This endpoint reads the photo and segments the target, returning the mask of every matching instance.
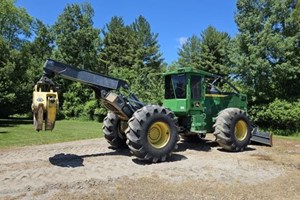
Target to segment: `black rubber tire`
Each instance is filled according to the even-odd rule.
[[[133,154],[137,157],[144,160],[155,163],[165,161],[172,153],[177,147],[177,142],[179,139],[178,130],[176,125],[177,121],[177,118],[172,111],[158,105],[147,105],[140,109],[135,112],[132,117],[128,122],[128,127],[126,131],[127,140],[127,144]],[[165,142],[163,146],[159,148],[154,147],[151,143],[148,138],[148,132],[152,126],[159,123],[163,123],[166,128],[168,129],[167,134],[169,139]]]
[[[107,116],[104,118],[103,125],[103,130],[104,136],[105,138],[112,147],[118,149],[123,149],[127,148],[126,141],[126,137],[125,133],[122,133],[120,129],[120,125],[121,121],[117,115],[116,115],[112,112],[108,112]]]
[[[221,147],[226,150],[231,151],[242,151],[246,148],[250,141],[251,135],[251,127],[249,118],[246,113],[247,112],[240,110],[242,109],[234,108],[228,108],[223,110],[217,115],[216,121],[214,125],[214,135],[216,136],[216,140]],[[238,139],[235,133],[235,128],[236,124],[241,120],[244,123],[246,127],[245,128],[246,131],[244,136],[240,139]]]

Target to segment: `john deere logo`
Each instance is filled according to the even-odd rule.
[[[44,101],[43,98],[39,97],[38,99],[37,97],[37,102],[43,102]]]

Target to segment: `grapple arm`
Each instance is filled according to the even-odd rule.
[[[55,90],[54,87],[56,86],[49,84],[49,85],[40,80],[35,86],[34,88],[33,97],[32,107],[33,115],[34,126],[35,130],[39,131],[43,129],[43,119],[45,115],[45,130],[53,130],[54,126],[55,126],[56,116],[59,105],[58,94]]]
[[[90,86],[97,92],[101,92],[101,90],[105,90],[107,92],[111,90],[116,90],[121,88],[122,87],[126,89],[130,88],[129,87],[127,83],[125,81],[118,79],[102,75],[102,74],[97,73],[85,70],[79,69],[75,67],[56,61],[48,59],[45,63],[44,66],[44,76],[49,77],[47,78],[52,78],[56,75],[66,79],[82,83]]]
[[[45,130],[52,130],[54,127],[56,114],[58,107],[58,96],[55,83],[51,79],[55,76],[59,76],[66,79],[82,83],[87,85],[95,91],[97,97],[107,109],[113,112],[123,120],[128,120],[132,116],[133,112],[144,105],[133,93],[128,97],[118,94],[113,93],[113,90],[117,90],[121,88],[129,89],[128,85],[125,81],[89,71],[80,69],[60,62],[48,59],[44,65],[44,73],[41,79],[36,84],[33,94],[33,101],[32,108],[34,116],[34,122],[36,131],[42,130],[43,122],[43,117],[46,116]]]

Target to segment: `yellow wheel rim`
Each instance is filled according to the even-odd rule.
[[[235,136],[238,141],[243,141],[246,137],[248,132],[247,128],[247,124],[244,120],[240,120],[236,123],[235,127],[235,131],[234,132]]]
[[[170,137],[170,129],[168,125],[164,122],[154,122],[148,130],[148,134],[147,135],[149,143],[154,147],[158,149],[165,147],[169,141]]]

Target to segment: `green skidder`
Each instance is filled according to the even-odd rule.
[[[42,130],[43,118],[47,114],[53,116],[54,111],[45,106],[45,102],[55,100],[53,96],[57,90],[56,84],[52,80],[53,76],[57,76],[85,84],[95,91],[95,96],[109,111],[103,122],[103,129],[104,137],[114,149],[121,149],[128,146],[132,153],[139,158],[151,162],[161,162],[166,161],[177,147],[177,143],[180,138],[180,136],[187,140],[193,140],[205,137],[206,133],[213,133],[221,147],[229,151],[241,151],[245,149],[251,140],[262,143],[272,145],[271,135],[259,133],[256,127],[251,123],[247,113],[247,99],[246,95],[242,94],[229,82],[221,76],[190,68],[183,68],[170,72],[164,74],[165,84],[165,97],[163,102],[163,106],[157,105],[146,105],[142,102],[129,90],[129,86],[125,81],[89,71],[84,70],[62,63],[52,60],[47,60],[44,66],[44,73],[36,87],[43,88],[43,90],[34,91],[33,106],[35,130]],[[51,126],[46,128],[46,130],[53,130],[56,118],[52,117]],[[39,106],[44,108],[40,114],[38,111]],[[54,110],[59,107],[53,107]],[[130,92],[123,92],[127,90]]]
[[[239,151],[244,149],[250,141],[252,129],[249,118],[246,113],[247,109],[247,99],[246,95],[242,94],[231,84],[220,76],[203,71],[190,68],[182,68],[175,71],[164,74],[165,80],[165,98],[163,104],[166,107],[172,110],[178,118],[179,133],[187,140],[192,140],[205,137],[206,133],[214,133],[219,144],[225,149],[231,151]],[[222,85],[222,88],[230,88],[231,92],[224,92],[215,85]]]

